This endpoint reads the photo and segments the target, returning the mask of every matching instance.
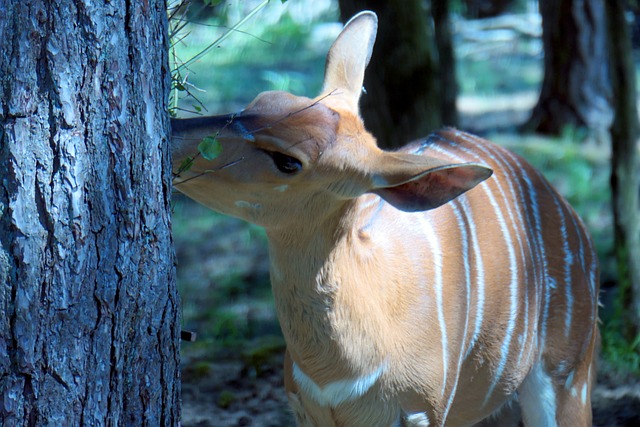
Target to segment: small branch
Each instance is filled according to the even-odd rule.
[[[218,172],[219,171],[235,165],[239,163],[246,158],[242,157],[238,159],[228,163],[218,168],[214,169],[208,169],[193,176],[174,184],[174,186],[182,184],[210,173]],[[174,175],[174,179],[180,175]]]

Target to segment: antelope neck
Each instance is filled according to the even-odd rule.
[[[338,258],[344,258],[344,248],[352,248],[359,224],[354,221],[357,216],[347,213],[333,219],[332,233],[323,235],[311,233],[304,236],[296,236],[295,242],[305,241],[304,245],[295,244],[286,236],[270,236],[271,278],[276,309],[289,351],[297,367],[321,389],[329,384],[342,380],[352,380],[356,378],[371,378],[371,366],[382,366],[387,356],[377,341],[377,337],[372,331],[380,332],[382,327],[376,319],[369,319],[374,325],[353,325],[351,319],[359,317],[353,312],[352,301],[359,298],[357,285],[344,279]],[[361,389],[362,384],[358,383],[357,389]]]

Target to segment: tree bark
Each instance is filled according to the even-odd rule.
[[[607,4],[607,15],[609,19],[609,38],[611,77],[614,105],[614,119],[611,127],[612,155],[612,163],[611,178],[616,256],[618,268],[619,290],[625,317],[631,321],[631,326],[625,335],[632,340],[640,331],[640,160],[638,143],[640,136],[640,126],[638,122],[637,93],[635,78],[635,68],[629,26],[625,18],[625,8],[621,0],[609,0]]]
[[[449,6],[451,0],[432,0],[431,13],[434,25],[434,35],[438,54],[439,66],[439,73],[438,78],[440,82],[440,107],[442,123],[447,126],[456,126],[458,122],[457,104],[458,88],[456,74],[456,70],[455,53],[453,45],[453,32],[451,23]]]
[[[599,140],[606,137],[612,118],[612,108],[610,104],[611,89],[609,85],[607,54],[605,0],[559,0],[555,1],[540,1],[539,5],[542,16],[544,57],[544,76],[540,96],[525,129],[552,134],[560,134],[567,125],[586,130]]]
[[[422,137],[445,124],[455,125],[455,102],[452,112],[443,113],[443,107],[451,108],[451,95],[441,97],[448,90],[452,90],[455,98],[456,88],[454,70],[441,68],[433,20],[430,9],[430,3],[419,0],[396,1],[392,2],[379,0],[340,0],[341,19],[345,22],[355,14],[366,9],[376,12],[380,21],[376,44],[365,78],[364,86],[367,92],[361,99],[361,112],[368,130],[376,137],[381,147],[397,147],[417,138]],[[439,22],[438,29],[448,29],[447,9],[440,6]],[[445,38],[451,35],[443,31],[440,45],[446,46]],[[451,77],[444,88],[440,75]]]
[[[167,139],[168,119],[166,104],[169,86],[165,1],[29,0],[0,0],[0,72],[1,80],[0,115],[0,287],[0,424],[5,426],[78,425],[177,425],[179,421],[179,301],[175,286],[174,257],[170,232],[170,153]]]
[[[466,11],[465,16],[472,19],[495,17],[505,12],[505,11],[514,4],[514,0],[464,0],[464,3]]]

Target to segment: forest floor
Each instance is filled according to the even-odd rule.
[[[294,426],[293,419],[288,409],[282,379],[282,354],[277,354],[263,364],[259,376],[242,361],[234,360],[226,360],[210,361],[206,374],[196,373],[188,367],[183,370],[182,413],[182,427],[207,427],[258,426],[263,427]],[[592,395],[592,400],[594,419],[593,425],[597,427],[640,427],[640,383],[637,378],[607,378],[607,375],[600,375],[599,382]]]

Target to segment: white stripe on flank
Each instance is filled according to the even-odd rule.
[[[464,358],[465,352],[465,344],[469,323],[471,299],[471,280],[469,256],[468,238],[466,224],[464,217],[457,205],[464,196],[461,197],[451,202],[450,205],[456,218],[457,224],[460,231],[462,246],[462,255],[464,264],[466,305],[465,310],[465,319],[462,337],[460,344],[457,368],[455,371],[455,376],[454,383],[445,408],[443,412],[442,421],[442,425],[446,424],[447,417],[456,393],[459,380],[459,375]],[[469,217],[467,221],[471,221]]]
[[[571,217],[574,222],[579,239],[580,249],[579,253],[581,264],[586,277],[588,275],[588,288],[591,298],[592,309],[591,312],[591,318],[592,322],[595,321],[597,309],[599,303],[598,299],[598,295],[594,295],[597,284],[596,274],[598,262],[597,256],[593,256],[596,252],[593,242],[585,232],[586,228],[581,218],[574,215]],[[589,252],[591,255],[591,262],[587,272],[587,269],[584,249],[585,247],[585,239],[589,246]],[[590,333],[593,334],[593,328]]]
[[[598,258],[594,255],[597,253],[594,244],[593,240],[589,239],[591,259],[590,274],[590,278],[591,294],[593,295],[596,291],[597,282]],[[597,294],[595,298],[598,298]],[[598,305],[594,304],[594,307]]]
[[[483,259],[478,239],[472,211],[467,199],[461,196],[458,200],[464,214],[468,221],[475,264],[476,274],[477,297],[476,312],[473,334],[464,355],[465,360],[469,356],[480,334],[483,322],[485,299],[485,275]]]
[[[485,153],[487,157],[491,159],[499,165],[499,169],[504,173],[509,192],[513,197],[509,199],[512,203],[506,203],[510,220],[514,223],[514,230],[522,227],[526,229],[528,237],[529,233],[529,224],[524,221],[522,210],[517,208],[514,209],[518,221],[516,226],[511,207],[515,205],[519,199],[524,204],[525,197],[522,182],[518,179],[520,175],[516,173],[511,162],[505,157],[505,152],[498,149],[489,150],[489,146],[476,144],[476,148]],[[524,308],[523,331],[520,341],[520,351],[516,351],[518,355],[516,365],[521,364],[528,337],[529,327],[529,294],[527,286],[523,286],[524,300]],[[525,243],[521,234],[516,232],[515,234],[520,250],[520,259],[523,264],[527,264],[528,258],[525,252]],[[524,282],[527,285],[530,281],[528,268],[523,268]],[[526,239],[527,247],[532,251],[531,245],[528,238]],[[518,191],[514,188],[514,183],[517,183]],[[527,357],[531,356],[530,352]]]
[[[585,263],[584,244],[583,237],[583,233],[579,226],[578,222],[576,219],[575,215],[569,215],[569,217],[572,221],[573,226],[575,234],[578,238],[578,256],[580,264],[580,267],[585,275],[587,274],[587,267]],[[593,290],[593,289],[589,285],[589,291],[591,295]]]
[[[493,209],[506,244],[509,259],[510,281],[510,303],[509,318],[507,323],[506,332],[501,348],[501,356],[492,381],[488,389],[483,405],[488,403],[497,385],[502,378],[506,365],[509,354],[509,349],[513,336],[516,324],[517,316],[518,292],[518,267],[510,231],[506,222],[503,214],[486,180],[477,187],[484,190],[488,200]],[[456,146],[462,151],[482,161],[479,155],[451,141],[451,146]],[[497,188],[503,199],[506,197],[499,180],[495,179],[491,181],[496,183]],[[464,159],[447,152],[451,156],[462,162]],[[511,218],[514,218],[507,202],[507,210]]]
[[[369,193],[364,196],[362,196],[358,199],[360,204],[359,203],[360,212],[362,212],[380,203],[381,199],[380,197]]]
[[[476,281],[477,289],[477,299],[476,314],[474,326],[474,331],[464,356],[465,360],[470,354],[481,332],[483,322],[485,299],[485,274],[482,253],[478,240],[475,224],[473,218],[472,209],[466,197],[462,196],[457,199],[460,203],[464,216],[468,219],[472,246],[473,248],[474,258],[477,277]],[[433,144],[429,149],[445,155],[456,161],[462,160],[454,154],[447,151],[443,148]]]
[[[316,382],[302,371],[296,363],[293,363],[293,378],[302,391],[309,395],[315,402],[322,406],[336,407],[342,403],[350,401],[362,396],[373,386],[387,369],[387,362],[385,361],[374,371],[371,374],[352,379],[340,380],[329,383],[322,387],[318,386]]]
[[[585,277],[588,277],[588,283],[586,283],[587,288],[589,293],[591,297],[590,300],[593,306],[597,306],[597,301],[594,302],[594,287],[586,264],[585,253],[585,243],[583,237],[585,227],[580,218],[574,215],[570,215],[575,232],[578,237],[578,255],[581,269]],[[593,310],[591,314],[591,320],[593,321],[595,314],[595,310]],[[584,237],[589,240],[587,236]],[[582,284],[579,281],[578,284]],[[592,338],[589,336],[589,340]]]
[[[569,246],[567,229],[566,224],[566,217],[562,209],[562,205],[557,195],[546,181],[540,176],[541,181],[544,182],[545,186],[553,198],[557,213],[561,221],[560,224],[560,231],[563,243],[564,261],[564,282],[566,303],[565,312],[565,327],[564,334],[566,338],[570,335],[573,310],[573,288],[571,278],[571,269],[574,262],[574,258]]]
[[[549,275],[548,263],[544,243],[544,239],[542,231],[542,224],[540,211],[538,203],[538,196],[530,178],[518,157],[509,152],[512,160],[520,171],[522,178],[527,186],[534,216],[534,223],[536,234],[536,241],[534,247],[534,252],[538,261],[542,266],[542,278],[536,278],[536,283],[539,287],[535,292],[536,299],[535,303],[539,314],[542,291],[544,291],[545,297],[545,303],[542,316],[542,323],[539,334],[539,348],[540,354],[544,348],[546,337],[546,321],[548,314],[548,307],[550,296],[549,285],[548,281]]]
[[[381,197],[376,197],[373,201],[377,203],[370,203],[360,208],[360,218],[364,217],[365,210],[370,210],[369,217],[366,224],[361,227],[361,231],[367,231],[374,223],[376,221],[386,202]]]
[[[515,328],[517,317],[518,289],[518,271],[512,239],[503,215],[493,195],[489,190],[487,184],[486,192],[490,203],[494,209],[502,232],[505,239],[508,252],[511,277],[510,290],[510,313],[505,336],[501,348],[501,357],[498,365],[495,371],[493,380],[489,388],[483,404],[484,406],[488,403],[495,388],[502,378],[509,354],[509,349]],[[499,186],[500,194],[503,194]]]
[[[436,300],[437,315],[441,336],[443,372],[442,395],[444,399],[446,389],[448,370],[448,353],[449,355],[446,324],[444,316],[443,293],[442,262],[442,254],[438,238],[428,218],[421,214],[416,216],[421,220],[427,238],[432,251],[434,268],[435,268],[435,284],[434,288]]]

